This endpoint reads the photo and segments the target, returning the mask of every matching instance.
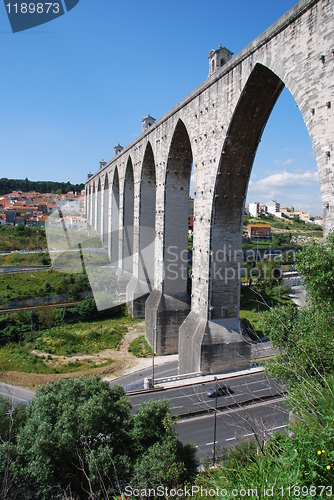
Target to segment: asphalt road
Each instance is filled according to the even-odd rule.
[[[114,385],[119,384],[123,386],[127,390],[135,390],[140,385],[142,388],[143,384],[144,378],[152,377],[152,365],[151,367],[140,370],[131,374],[120,377],[111,381],[110,382],[110,386]],[[159,378],[175,376],[178,374],[178,360],[169,362],[167,361],[163,364],[159,366],[155,365],[154,376],[155,379]]]
[[[204,393],[214,386],[214,382],[207,382],[189,386],[183,386],[171,389],[134,394],[130,394],[130,399],[132,406],[132,412],[135,413],[140,405],[143,401],[156,400],[166,398],[171,402],[172,408],[172,414],[185,415],[197,413],[202,413],[214,408],[215,398],[210,398]],[[283,389],[272,379],[265,376],[261,371],[260,373],[239,376],[234,378],[226,379],[221,382],[229,386],[232,390],[233,394],[222,396],[217,398],[217,408],[224,408],[238,404],[242,404],[253,399],[260,400],[269,396],[281,394]]]
[[[22,403],[27,404],[32,400],[35,394],[34,391],[11,385],[2,383],[0,383],[0,396],[5,397],[13,401],[14,404]]]
[[[225,448],[230,448],[247,439],[255,439],[255,434],[261,443],[267,438],[272,435],[274,431],[284,432],[286,430],[288,421],[288,411],[284,402],[281,401],[277,402],[262,402],[249,407],[240,408],[222,412],[217,412],[216,425],[216,456]],[[177,422],[176,427],[180,440],[184,443],[189,442],[194,442],[196,446],[198,458],[212,458],[214,427],[214,414],[210,413],[200,417],[184,419]]]

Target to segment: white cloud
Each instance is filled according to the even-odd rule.
[[[310,212],[314,215],[318,215],[322,214],[320,188],[317,170],[313,170],[289,172],[285,169],[284,171],[272,173],[258,180],[250,180],[247,198],[247,202],[254,202],[267,203],[271,200],[275,199],[283,205],[290,205]]]
[[[313,171],[309,170],[305,172],[289,172],[285,170],[284,171],[272,174],[255,182],[254,182],[253,186],[257,188],[257,189],[276,188],[282,187],[290,189],[296,189],[304,187],[310,187],[314,186],[314,183],[319,183],[318,171]]]
[[[275,164],[284,165],[289,165],[295,163],[295,160],[291,158],[288,159],[284,161],[275,160],[274,162]]]

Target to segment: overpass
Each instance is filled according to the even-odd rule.
[[[209,54],[210,72],[206,81],[157,121],[149,116],[143,120],[143,133],[127,147],[116,146],[114,158],[107,162],[102,161],[97,172],[89,177],[85,186],[85,209],[90,224],[100,235],[119,278],[127,283],[126,298],[133,315],[146,318],[146,338],[158,354],[179,353],[179,373],[200,372],[205,373],[242,368],[249,365],[250,349],[240,330],[239,319],[241,245],[244,205],[253,162],[266,123],[284,86],[288,87],[302,115],[310,136],[318,168],[322,200],[325,235],[334,225],[333,165],[334,43],[334,12],[332,0],[300,0],[294,7],[235,57],[224,47]],[[187,251],[189,187],[192,167],[194,171],[194,219],[191,297],[187,289]]]

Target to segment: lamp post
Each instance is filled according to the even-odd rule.
[[[214,377],[215,383],[215,404],[214,423],[214,428],[213,447],[213,460],[212,458],[213,465],[214,467],[216,460],[216,424],[217,406],[217,377]]]
[[[11,385],[13,385],[13,380],[12,365],[12,359],[9,359],[11,371]]]
[[[158,328],[154,327],[153,337],[152,348],[152,388],[154,388],[154,358],[155,342],[155,338],[157,329]]]

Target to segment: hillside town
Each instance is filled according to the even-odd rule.
[[[245,209],[245,213],[253,217],[258,217],[262,214],[267,215],[273,215],[276,217],[280,218],[299,219],[303,221],[312,223],[323,226],[323,218],[319,216],[313,216],[308,212],[301,210],[297,210],[292,206],[281,206],[279,202],[273,199],[271,204],[261,204],[257,202],[246,204]]]
[[[0,225],[16,225],[21,224],[30,227],[45,227],[45,223],[48,216],[57,209],[65,205],[69,205],[73,207],[72,214],[72,219],[76,219],[74,223],[81,219],[84,212],[84,192],[79,193],[73,192],[69,192],[65,194],[59,194],[47,193],[43,194],[35,191],[27,192],[17,191],[13,191],[0,197]],[[72,225],[73,221],[68,223]]]

